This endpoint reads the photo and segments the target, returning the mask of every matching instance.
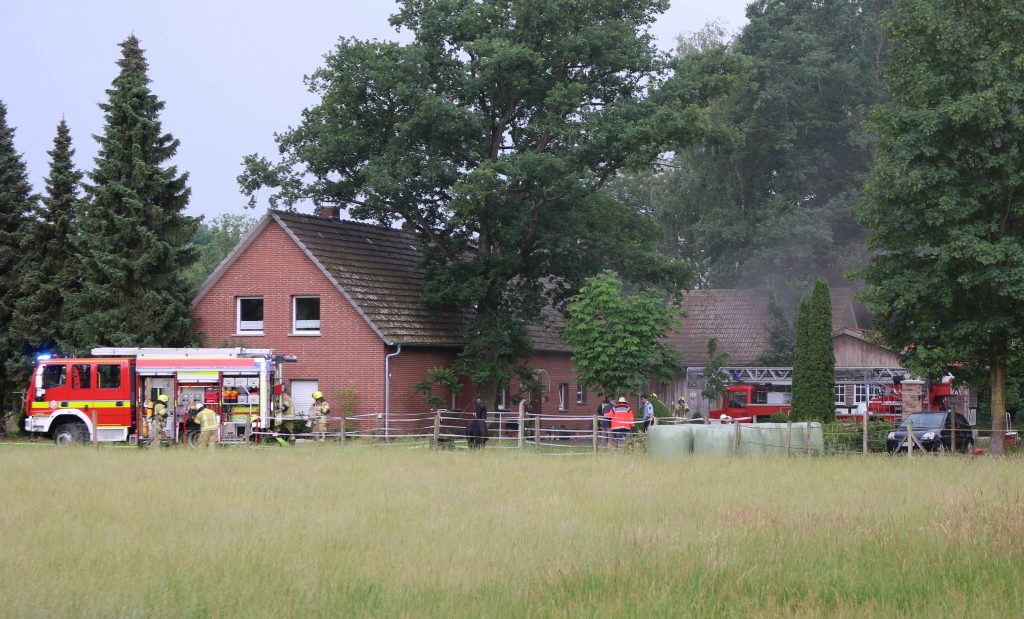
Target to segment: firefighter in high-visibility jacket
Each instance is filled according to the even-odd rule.
[[[294,433],[294,428],[295,416],[293,400],[287,391],[282,390],[280,396],[280,405],[278,413],[279,423],[279,430],[290,435]]]
[[[219,427],[219,420],[217,414],[204,405],[200,405],[194,416],[194,420],[200,427],[200,434],[196,446],[208,448],[213,448],[218,441]]]
[[[323,393],[319,391],[315,391],[312,395],[315,400],[309,411],[309,417],[312,424],[312,431],[319,441],[324,441],[327,428],[327,423],[330,412],[330,407],[325,398]]]
[[[166,405],[170,398],[165,394],[160,394],[157,398],[157,402],[153,408],[149,419],[150,435],[151,440],[148,446],[151,447],[160,445],[162,441],[167,439],[165,428],[166,421],[168,415]]]

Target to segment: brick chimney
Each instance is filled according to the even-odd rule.
[[[324,219],[333,220],[337,221],[340,220],[340,209],[336,207],[332,206],[322,206],[319,210],[319,216]]]

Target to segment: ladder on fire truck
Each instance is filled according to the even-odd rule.
[[[723,367],[720,371],[732,383],[768,384],[780,386],[785,385],[792,385],[793,368],[789,367]],[[836,367],[835,374],[837,383],[854,383],[878,385],[892,385],[894,378],[904,378],[909,375],[908,371],[902,368],[884,367]],[[694,384],[693,379],[702,381],[705,377],[705,367],[692,367],[687,369],[687,383]]]

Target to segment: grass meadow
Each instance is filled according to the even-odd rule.
[[[0,446],[0,615],[16,617],[286,617],[399,616],[416,617],[1019,616],[1024,600],[1024,461],[957,457],[871,457],[655,460],[623,453],[560,457],[510,451],[442,452],[329,445],[273,450],[222,449],[217,451],[57,448],[24,444]]]

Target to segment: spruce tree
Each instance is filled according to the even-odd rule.
[[[108,92],[108,102],[100,104],[106,118],[103,134],[96,137],[100,147],[86,190],[88,202],[83,214],[77,246],[81,259],[82,290],[69,294],[69,305],[78,315],[73,338],[80,352],[97,345],[136,346],[183,346],[193,341],[189,308],[189,292],[180,272],[196,258],[189,244],[199,220],[182,214],[189,200],[188,175],[167,164],[174,156],[180,141],[162,130],[159,114],[165,105],[149,90],[148,66],[137,38],[132,35],[121,44],[120,72]]]
[[[19,339],[24,353],[30,355],[37,352],[61,350],[70,332],[71,316],[66,309],[64,299],[77,290],[79,277],[75,256],[72,247],[72,232],[75,228],[74,221],[82,206],[79,191],[83,175],[73,164],[72,138],[66,122],[62,119],[57,128],[53,150],[47,152],[51,158],[46,184],[46,193],[36,217],[30,222],[26,236],[28,242],[25,247],[25,268],[21,294],[14,307],[13,321],[15,338]]]
[[[25,229],[36,200],[28,180],[26,166],[14,145],[14,129],[7,124],[7,110],[5,104],[0,100],[0,413],[6,412],[9,392],[17,386],[20,356],[11,337],[14,331],[11,324],[12,308],[18,296],[24,263],[23,254]],[[4,431],[4,416],[0,414],[0,432]]]

